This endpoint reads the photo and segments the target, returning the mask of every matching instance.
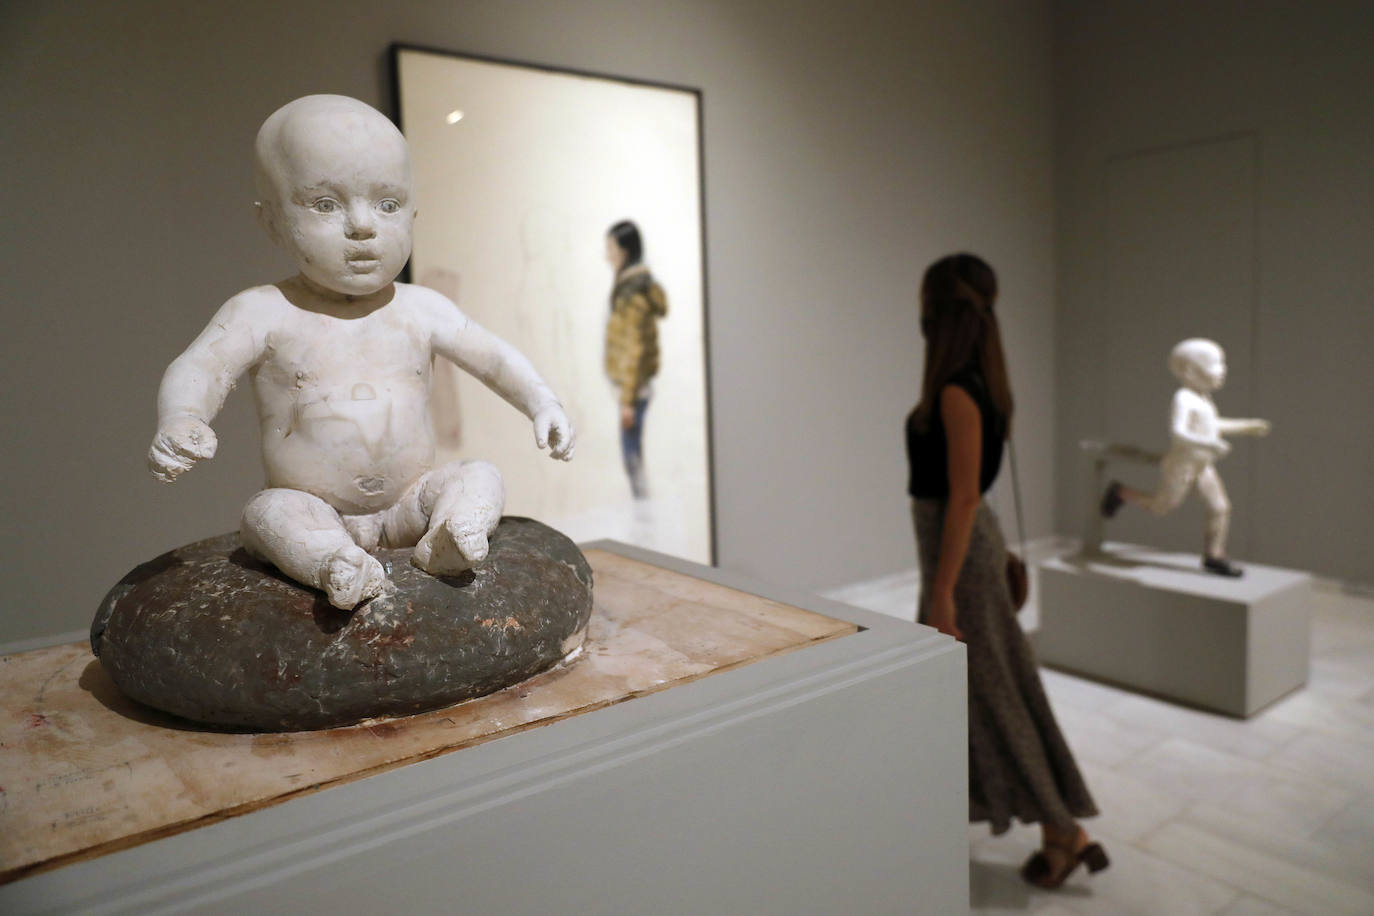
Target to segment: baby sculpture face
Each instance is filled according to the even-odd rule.
[[[1225,354],[1219,345],[1209,340],[1199,339],[1190,339],[1179,344],[1175,349],[1171,363],[1176,375],[1185,385],[1206,393],[1214,392],[1223,386],[1226,378]]]
[[[389,286],[411,255],[414,214],[411,191],[412,175],[407,145],[398,130],[374,109],[353,100],[335,96],[311,96],[288,105],[270,119],[258,139],[258,165],[264,200],[260,203],[264,224],[275,242],[288,251],[303,276],[321,290],[345,297],[371,295]]]

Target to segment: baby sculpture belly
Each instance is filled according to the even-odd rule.
[[[423,386],[416,381],[390,379],[305,387],[285,411],[286,416],[264,422],[263,450],[269,485],[311,492],[345,514],[375,513],[394,504],[409,486],[433,466],[435,447]]]

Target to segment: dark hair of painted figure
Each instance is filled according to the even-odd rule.
[[[643,245],[639,229],[633,221],[623,220],[614,224],[608,231],[608,236],[623,253],[623,260],[616,267],[621,270],[640,263],[643,257]]]

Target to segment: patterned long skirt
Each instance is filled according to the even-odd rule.
[[[1013,817],[1025,823],[1041,823],[1065,829],[1076,819],[1097,814],[1097,809],[1056,722],[1039,676],[1034,654],[1017,621],[1005,577],[1005,545],[995,513],[985,502],[978,509],[967,556],[955,586],[956,619],[967,645],[970,822],[988,821],[995,835],[1008,831]],[[945,501],[923,499],[912,502],[923,586],[917,620],[927,622],[928,598],[925,585],[934,581],[944,517]]]

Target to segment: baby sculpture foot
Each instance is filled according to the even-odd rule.
[[[346,610],[352,610],[363,602],[377,596],[381,591],[386,579],[385,571],[378,560],[356,545],[350,545],[337,551],[327,559],[324,571],[322,586],[333,606]]]
[[[1104,518],[1112,518],[1119,510],[1125,501],[1121,492],[1122,486],[1119,481],[1112,481],[1104,492],[1099,505],[1100,513]]]
[[[1203,556],[1202,565],[1205,570],[1214,574],[1227,577],[1242,577],[1243,569],[1224,557]]]
[[[486,558],[489,546],[486,530],[472,524],[450,520],[434,525],[415,547],[412,557],[412,564],[432,575],[453,575],[463,572]]]

